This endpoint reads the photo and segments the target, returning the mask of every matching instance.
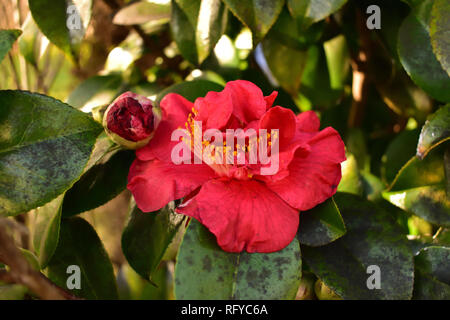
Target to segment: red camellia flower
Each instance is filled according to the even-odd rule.
[[[213,233],[222,249],[229,252],[273,252],[285,248],[295,237],[299,223],[299,211],[309,210],[333,195],[341,178],[341,162],[345,160],[344,144],[337,132],[331,127],[319,131],[319,120],[313,111],[303,112],[296,116],[291,110],[279,106],[271,107],[278,93],[264,97],[262,91],[249,81],[229,81],[222,92],[211,92],[192,103],[177,94],[167,94],[161,102],[162,121],[148,145],[136,151],[137,157],[130,169],[127,186],[133,194],[139,208],[145,212],[157,211],[172,200],[184,198],[183,202],[175,211],[195,218]],[[279,167],[276,173],[271,175],[262,175],[260,170],[264,165],[249,164],[247,155],[243,164],[208,164],[204,161],[199,164],[175,164],[171,158],[172,150],[180,142],[171,140],[172,133],[179,127],[186,127],[191,134],[193,121],[201,121],[203,131],[214,128],[223,133],[228,129],[279,129],[279,150],[277,154]],[[242,149],[249,153],[249,146],[245,145]]]
[[[103,124],[107,132],[115,142],[131,149],[136,149],[143,146],[148,143],[159,121],[158,111],[152,106],[152,101],[144,96],[129,92],[125,92],[115,99],[106,110],[103,120]]]

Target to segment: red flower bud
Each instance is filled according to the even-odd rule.
[[[152,101],[145,97],[131,92],[125,92],[118,97],[110,104],[105,113],[103,119],[103,126],[110,137],[117,143],[128,149],[137,149],[147,144],[151,139],[160,119],[159,110],[152,105]]]

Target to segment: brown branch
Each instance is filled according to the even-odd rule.
[[[41,273],[33,269],[26,259],[15,245],[13,238],[8,233],[6,227],[5,218],[0,218],[0,261],[9,267],[9,271],[4,270],[0,270],[0,281],[7,283],[15,283],[24,285],[32,292],[42,299],[49,300],[66,300],[79,299],[53,283]]]
[[[356,23],[360,39],[360,43],[359,50],[356,55],[352,55],[351,65],[353,70],[352,89],[353,100],[350,111],[348,121],[348,126],[351,128],[360,126],[363,118],[365,106],[366,106],[369,87],[368,64],[370,58],[371,46],[372,46],[369,31],[366,26],[364,18],[360,10],[356,9]]]

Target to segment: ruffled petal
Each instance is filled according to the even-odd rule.
[[[147,160],[158,159],[164,161],[169,162],[171,158],[171,152],[174,146],[180,142],[176,141],[171,141],[171,134],[178,128],[185,128],[185,123],[193,107],[193,103],[184,98],[180,95],[174,93],[170,93],[163,98],[160,104],[162,115],[162,119],[158,127],[155,132],[154,136],[147,145],[142,148],[137,150],[136,153],[137,158],[143,161]]]
[[[267,186],[290,205],[302,211],[310,209],[332,196],[336,191],[341,178],[341,167],[340,163],[345,160],[345,149],[344,144],[338,133],[331,126],[314,135],[309,141],[310,152],[306,153],[301,150],[297,151],[288,168],[290,174],[283,179],[276,181],[267,181]]]
[[[221,92],[208,92],[204,98],[197,98],[195,102],[195,107],[198,112],[198,114],[195,118],[196,121],[201,121],[203,129],[217,129],[219,130],[224,128],[229,120],[231,115],[233,111],[232,106],[232,97],[224,90]]]
[[[289,142],[294,137],[296,129],[296,117],[292,110],[278,106],[275,107],[271,108],[263,115],[260,121],[259,129],[267,129],[267,132],[270,133],[271,129],[279,130],[279,137],[280,149]]]
[[[267,103],[261,90],[261,89],[251,82],[243,80],[235,80],[227,83],[224,90],[222,92],[230,95],[232,100],[233,114],[244,124],[250,123],[251,121],[259,119],[266,111],[267,107]]]
[[[319,130],[320,126],[320,121],[315,112],[313,111],[306,111],[301,113],[296,116],[297,124],[297,129],[304,132],[316,132]]]
[[[299,212],[292,208],[260,182],[250,180],[244,181],[219,179],[221,180],[212,180],[203,185],[198,194],[178,207],[176,211],[194,218],[207,227],[217,238],[219,246],[224,250],[230,252],[240,252],[244,250],[248,252],[273,252],[281,250],[291,242],[295,236],[299,225]]]
[[[265,96],[264,99],[266,102],[266,109],[267,109],[271,108],[275,100],[278,95],[278,93],[277,91],[273,91],[269,96]]]
[[[205,182],[215,177],[214,171],[204,164],[184,164],[176,165],[172,163],[166,163],[156,159],[151,161],[141,161],[137,158],[133,163],[129,171],[127,188],[131,191],[139,208],[145,212],[152,212],[160,209],[173,200],[179,199],[185,196]]]

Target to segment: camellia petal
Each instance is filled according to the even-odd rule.
[[[152,212],[160,209],[171,201],[182,198],[201,185],[215,176],[214,171],[204,164],[182,164],[178,165],[168,162],[164,162],[157,160],[147,161],[143,161],[136,159],[131,166],[128,177],[128,184],[127,188],[131,191],[139,208],[145,212]]]
[[[180,206],[176,211],[194,218],[207,227],[217,238],[218,244],[224,250],[230,252],[240,252],[244,250],[248,252],[273,252],[283,249],[292,241],[296,234],[299,222],[299,212],[288,205],[262,183],[252,180],[242,181],[221,179],[219,180],[212,180],[203,185],[198,194]]]
[[[297,123],[297,127],[300,131],[307,132],[316,132],[319,130],[320,126],[320,121],[315,112],[313,111],[306,111],[297,115],[296,118]]]
[[[344,144],[338,133],[333,129],[328,127],[315,135],[308,143],[310,146],[310,152],[305,156],[305,152],[297,152],[288,167],[289,175],[283,179],[271,182],[267,181],[267,186],[277,194],[291,206],[302,211],[310,209],[332,196],[336,191],[341,178],[341,169],[340,162],[345,161],[345,151]]]
[[[186,120],[193,107],[193,103],[192,103],[176,93],[170,93],[163,98],[160,104],[162,112],[162,118],[152,140],[144,147],[136,151],[137,158],[143,161],[157,159],[169,162],[171,159],[171,152],[173,148],[179,141],[171,141],[172,132],[178,128],[184,128]]]

